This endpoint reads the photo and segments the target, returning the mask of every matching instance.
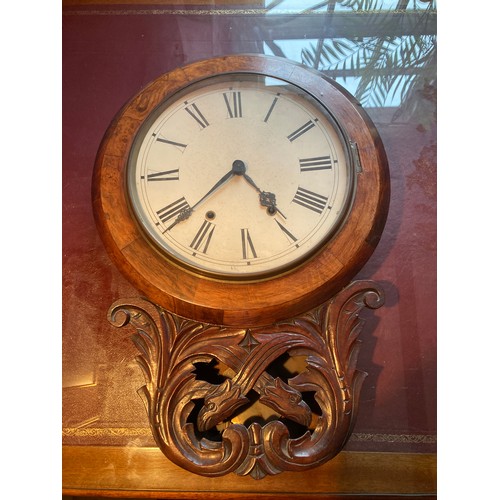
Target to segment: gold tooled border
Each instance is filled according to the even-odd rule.
[[[216,8],[210,9],[206,8],[180,9],[173,6],[166,8],[155,8],[105,9],[104,6],[95,5],[96,8],[90,9],[84,9],[77,6],[63,9],[62,14],[66,16],[115,16],[138,15],[180,15],[213,16],[232,16],[237,15],[241,16],[270,15],[286,15],[297,16],[304,15],[325,16],[325,11],[310,9],[278,9],[256,8]],[[407,15],[418,14],[423,14],[425,11],[417,10],[381,10],[375,12],[378,14],[403,14]],[[347,15],[372,16],[375,11],[366,11],[360,10],[356,11],[342,12],[336,15]],[[437,12],[429,12],[425,15],[437,15]]]
[[[350,441],[361,442],[395,443],[404,443],[427,444],[433,444],[437,443],[437,435],[417,434],[395,434],[373,433],[375,434],[367,433],[353,433],[350,438]]]
[[[73,428],[75,427],[65,427],[62,431],[63,437],[76,437],[80,438],[93,437],[137,437],[141,436],[148,437],[152,434],[149,428],[136,428],[114,427],[99,428],[95,427]],[[360,442],[397,443],[434,444],[437,442],[437,436],[424,434],[397,434],[375,433],[353,433],[350,438],[351,441]]]

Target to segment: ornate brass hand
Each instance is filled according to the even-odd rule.
[[[261,205],[267,208],[267,212],[269,215],[273,215],[277,212],[286,220],[286,216],[277,208],[276,197],[274,193],[261,190],[245,171],[242,175],[247,182],[259,192],[259,200]]]

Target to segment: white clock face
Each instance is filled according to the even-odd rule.
[[[134,142],[127,169],[128,192],[133,212],[143,229],[161,251],[184,265],[206,274],[220,277],[253,279],[281,273],[300,264],[322,246],[341,224],[349,208],[354,186],[354,175],[344,139],[326,110],[306,92],[286,82],[260,75],[234,74],[206,79],[189,87],[166,101],[143,126]]]

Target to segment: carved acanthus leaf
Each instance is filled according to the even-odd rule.
[[[350,434],[356,417],[358,396],[364,374],[355,369],[359,345],[358,337],[364,323],[359,314],[364,307],[376,308],[383,304],[383,293],[373,282],[353,282],[326,304],[300,317],[265,327],[242,329],[204,324],[178,317],[144,299],[119,300],[110,309],[108,318],[116,327],[133,326],[132,340],[138,351],[137,361],[144,372],[146,383],[139,391],[145,401],[153,435],[162,452],[176,464],[198,474],[217,477],[232,472],[242,475],[248,474],[257,479],[284,471],[306,470],[330,460],[341,450]],[[301,357],[306,365],[297,373],[288,375],[268,371],[285,357]],[[200,364],[214,371],[209,379],[199,370]],[[266,409],[278,417],[259,416],[259,408]],[[239,417],[250,411],[251,419],[240,424]]]

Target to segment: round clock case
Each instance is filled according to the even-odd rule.
[[[353,278],[371,255],[380,238],[387,215],[389,199],[388,165],[381,140],[370,119],[351,95],[322,74],[284,59],[257,55],[236,55],[200,61],[174,70],[156,79],[126,105],[109,127],[98,152],[93,177],[93,205],[97,226],[110,257],[129,281],[153,302],[180,316],[208,323],[245,327],[269,324],[303,313],[332,297]]]

